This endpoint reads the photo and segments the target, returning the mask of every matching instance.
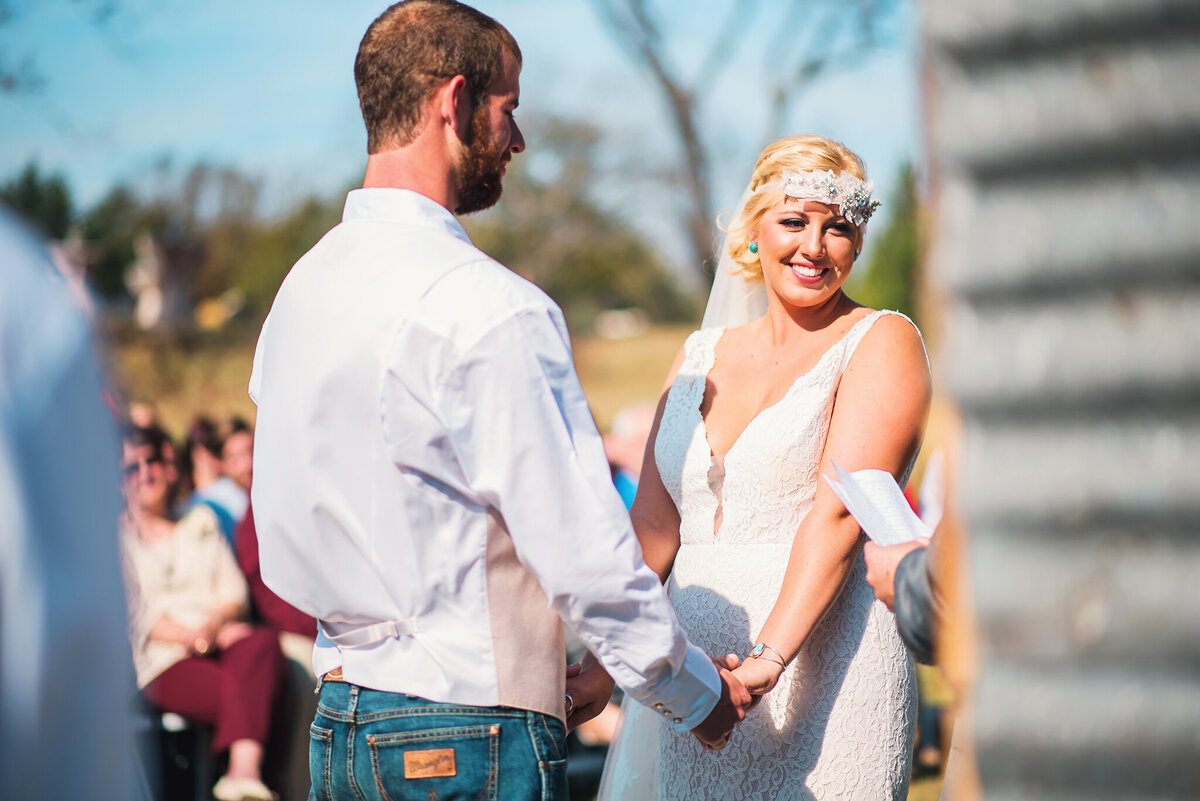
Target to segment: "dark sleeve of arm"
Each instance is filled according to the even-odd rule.
[[[897,567],[895,578],[895,596],[894,607],[899,633],[917,661],[926,664],[934,664],[934,646],[938,624],[943,616],[943,599],[930,575],[929,548],[918,548],[907,554]]]

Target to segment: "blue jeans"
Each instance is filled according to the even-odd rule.
[[[494,799],[498,801],[565,801],[567,797],[565,725],[559,720],[539,713],[504,707],[474,707],[433,702],[416,696],[376,691],[341,682],[323,682],[317,712],[310,730],[311,801],[449,801],[453,799]]]

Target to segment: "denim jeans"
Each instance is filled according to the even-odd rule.
[[[433,702],[416,696],[376,691],[341,682],[322,682],[317,712],[310,730],[311,801],[420,801],[462,799],[494,799],[498,801],[567,801],[565,726],[560,720],[538,713],[505,707],[474,707]]]

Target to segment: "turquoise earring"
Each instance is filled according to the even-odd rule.
[[[753,254],[758,254],[758,247],[757,242],[751,241],[748,246],[749,251]]]

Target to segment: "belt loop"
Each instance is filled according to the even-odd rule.
[[[352,684],[348,684],[350,696],[347,708],[351,720],[355,720],[357,712],[357,703],[359,699],[359,686]]]

